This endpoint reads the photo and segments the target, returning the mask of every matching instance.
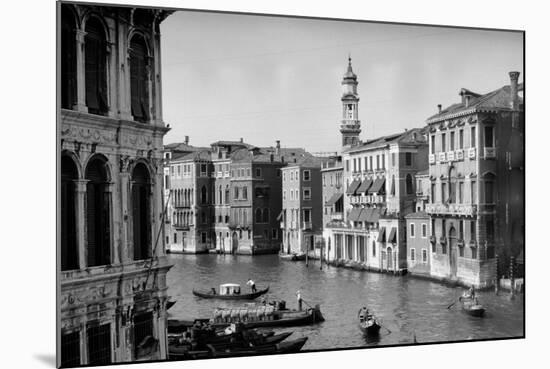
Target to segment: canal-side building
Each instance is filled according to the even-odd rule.
[[[321,174],[322,178],[323,213],[323,227],[332,220],[343,220],[343,186],[342,182],[343,170],[342,159],[341,155],[335,155],[322,162]]]
[[[524,127],[523,100],[520,95],[524,86],[518,83],[519,72],[510,72],[510,84],[486,94],[478,94],[466,89],[460,89],[461,101],[443,110],[439,105],[439,112],[427,120],[430,137],[429,169],[431,184],[431,203],[426,206],[426,211],[430,215],[432,224],[432,248],[431,273],[433,277],[483,287],[492,285],[497,277],[497,255],[502,259],[519,255],[523,249],[524,229],[524,154],[523,141]]]
[[[213,189],[214,192],[212,196],[214,211],[212,237],[215,248],[219,253],[232,253],[231,235],[229,226],[229,222],[231,214],[231,161],[231,156],[236,150],[243,149],[252,149],[255,147],[247,143],[246,144],[242,138],[238,141],[218,141],[211,144],[212,162],[214,169],[213,174],[214,178]]]
[[[278,217],[281,213],[282,207],[282,178],[281,169],[288,164],[291,165],[298,162],[311,155],[301,148],[281,148],[278,141],[276,147],[260,148],[255,147],[237,150],[231,157],[231,207],[229,225],[231,236],[231,248],[233,253],[246,254],[255,254],[278,253],[281,248],[282,240],[282,234]]]
[[[60,195],[59,284],[58,358],[61,366],[95,365],[167,358],[166,319],[166,274],[171,266],[165,258],[162,232],[163,192],[162,139],[168,130],[162,118],[160,44],[159,25],[169,13],[163,10],[123,7],[107,7],[64,3],[59,5],[61,25],[60,74]]]
[[[290,163],[281,169],[282,175],[282,212],[279,219],[281,226],[283,239],[281,252],[288,253],[295,253],[315,251],[316,237],[322,236],[322,220],[323,216],[322,203],[322,190],[321,167],[323,159],[312,156],[302,158],[296,163]]]
[[[344,191],[343,200],[343,218],[333,217],[326,225],[323,233],[329,254],[329,260],[338,260],[358,262],[371,269],[403,273],[407,266],[406,243],[406,225],[404,216],[415,211],[416,203],[415,183],[414,179],[417,172],[428,169],[427,156],[428,145],[424,129],[413,129],[397,134],[386,136],[363,142],[354,139],[350,142],[350,126],[353,126],[353,134],[358,136],[360,129],[358,110],[357,78],[352,72],[351,61],[343,80],[343,116],[341,127],[343,150],[342,154],[343,170],[342,178]]]
[[[430,217],[425,211],[418,211],[417,212],[411,213],[405,216],[406,224],[406,232],[407,268],[407,272],[413,275],[419,275],[427,277],[431,276],[431,265],[430,261],[431,257],[431,246],[429,237]]]
[[[212,233],[211,228],[213,212],[212,196],[213,180],[211,176],[213,172],[213,166],[211,160],[211,152],[207,150],[199,150],[171,159],[170,166],[173,170],[174,175],[171,179],[172,200],[171,198],[172,210],[171,237],[168,248],[171,252],[201,253],[208,252],[213,246]]]

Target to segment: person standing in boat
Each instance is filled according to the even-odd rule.
[[[475,295],[475,290],[474,285],[471,285],[471,286],[468,292],[471,299],[474,300],[475,300],[476,296]]]
[[[246,284],[251,287],[250,288],[254,294],[257,290],[256,289],[255,282],[251,279],[249,278]]]
[[[300,290],[299,289],[296,293],[298,305],[299,310],[301,311],[302,309],[302,299]]]

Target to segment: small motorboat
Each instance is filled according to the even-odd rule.
[[[219,293],[213,287],[208,291],[200,291],[193,289],[193,294],[198,297],[211,299],[232,300],[252,300],[268,292],[269,286],[262,290],[257,290],[256,292],[246,293],[241,293],[241,287],[239,284],[229,283],[219,285]]]
[[[358,314],[359,322],[359,327],[363,334],[369,336],[373,336],[378,335],[381,327],[376,318],[372,313],[371,314],[367,308],[360,309]]]
[[[462,305],[462,310],[466,313],[472,316],[479,317],[483,317],[485,313],[485,309],[483,305],[479,304],[478,299],[474,297],[473,299],[470,294],[463,294],[459,299]]]

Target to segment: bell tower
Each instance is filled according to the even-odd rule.
[[[359,135],[361,131],[360,125],[360,121],[358,118],[358,107],[359,97],[357,93],[357,77],[353,72],[351,62],[351,58],[349,56],[347,72],[344,74],[342,82],[342,89],[343,93],[341,99],[343,108],[342,113],[343,114],[340,129],[342,136],[342,145],[344,148],[353,146],[359,143]]]

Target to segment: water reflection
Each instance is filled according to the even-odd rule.
[[[418,343],[487,338],[516,337],[523,335],[523,295],[511,301],[506,293],[497,296],[492,292],[479,292],[479,299],[487,308],[486,318],[472,317],[462,312],[459,303],[447,310],[448,305],[457,299],[463,291],[459,288],[452,288],[425,280],[323,266],[321,271],[317,260],[306,267],[304,262],[281,261],[276,255],[257,256],[205,255],[170,255],[169,260],[175,265],[168,274],[169,294],[178,301],[170,311],[171,316],[186,319],[211,316],[214,307],[242,306],[243,302],[201,299],[192,295],[192,289],[208,289],[229,282],[240,283],[245,291],[248,287],[244,285],[249,277],[254,279],[258,289],[270,284],[269,299],[285,299],[289,308],[297,308],[295,292],[299,289],[305,302],[311,305],[319,303],[326,321],[314,326],[281,329],[281,331],[294,330],[293,337],[309,336],[305,349],[320,349],[413,343],[415,339]],[[358,327],[357,312],[361,306],[368,306],[382,323],[382,328],[378,337],[364,337]]]

